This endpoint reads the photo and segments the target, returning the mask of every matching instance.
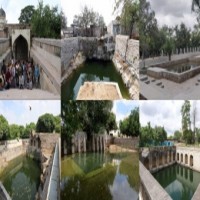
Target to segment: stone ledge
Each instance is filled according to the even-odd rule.
[[[85,82],[83,86],[80,87],[77,97],[77,100],[113,100],[122,99],[122,96],[119,87],[117,83],[109,82]]]

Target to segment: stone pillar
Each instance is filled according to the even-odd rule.
[[[149,158],[149,170],[153,169],[152,168],[152,155],[150,151]]]
[[[65,139],[64,142],[64,155],[67,155],[67,144]]]
[[[82,152],[81,151],[80,144],[80,137],[79,133],[77,137],[78,141],[78,153]]]
[[[95,151],[95,142],[94,133],[92,136],[92,149],[94,153]]]
[[[98,153],[99,150],[99,136],[97,136],[96,139],[96,144],[97,142],[96,149]]]
[[[72,138],[72,154],[76,153],[75,152],[74,139],[74,135]]]
[[[104,153],[106,149],[105,147],[105,143],[106,137],[105,139],[106,135],[104,135],[103,140],[103,149]]]
[[[86,152],[86,134],[84,134],[83,145],[83,151]]]
[[[100,136],[100,150],[102,153],[102,145],[103,147],[102,142],[102,136]]]

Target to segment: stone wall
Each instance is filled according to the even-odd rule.
[[[167,200],[172,200],[168,193],[167,193],[157,181],[145,167],[140,161],[139,165],[140,183],[140,194],[139,192],[140,199],[145,200],[162,200],[160,199]]]
[[[138,137],[132,138],[116,138],[115,136],[113,143],[114,144],[115,144],[122,147],[130,149],[134,149],[138,147],[139,142],[139,138]]]
[[[113,61],[117,70],[119,71],[122,76],[122,78],[129,91],[129,93],[132,99],[139,99],[139,41],[137,40],[129,39],[128,36],[117,35],[116,38],[115,52],[114,54]]]
[[[40,68],[40,80],[41,88],[45,90],[47,90],[55,94],[60,94],[60,86],[61,78],[60,80],[61,68],[61,61],[60,57],[61,51],[61,40],[49,39],[33,38],[32,41],[32,45],[30,53],[30,57],[33,58],[34,63],[38,64]]]
[[[179,162],[179,164],[187,167],[200,172],[200,152],[198,148],[182,147],[177,147],[176,152],[176,160],[178,164]]]
[[[14,140],[12,141],[6,141],[4,148],[1,149],[0,154],[0,173],[8,164],[8,162],[21,155],[26,153],[27,147],[27,143],[22,140]],[[2,147],[2,144],[1,145]]]
[[[3,61],[4,59],[7,64],[9,62],[11,58],[11,54],[10,41],[11,40],[7,39],[0,38],[0,70],[1,72],[2,63],[3,65]]]
[[[144,148],[140,148],[140,160],[144,165],[150,172],[155,172],[161,169],[176,163],[176,147],[174,146],[170,147],[166,146],[164,147],[158,147]]]
[[[11,200],[11,198],[4,187],[2,183],[0,181],[0,199],[3,200]]]
[[[94,37],[81,37],[67,38],[62,40],[61,62],[61,64],[62,80],[66,79],[69,75],[87,59],[111,60],[113,56],[114,52],[115,44],[114,46],[114,41],[113,37],[109,36],[110,37],[104,37],[100,38]]]

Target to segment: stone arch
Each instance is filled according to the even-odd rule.
[[[193,167],[193,157],[194,156],[190,155],[190,166]]]
[[[147,156],[144,160],[144,165],[149,171],[149,158]]]
[[[26,57],[24,59],[27,59],[29,58],[30,46],[30,29],[13,29],[12,32],[12,49],[13,55],[15,59],[22,59],[24,58],[22,57]],[[23,49],[26,48],[26,52],[23,53]],[[16,55],[16,50],[20,52],[18,53],[20,54]],[[19,56],[17,57],[15,56]]]
[[[188,164],[188,156],[189,155],[185,154],[185,164]]]
[[[183,162],[183,154],[181,152],[181,162]]]
[[[177,153],[177,161],[179,161],[179,153]]]
[[[159,154],[159,164],[160,166],[163,165],[163,155],[161,151]]]

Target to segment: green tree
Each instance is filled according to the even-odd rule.
[[[187,129],[183,131],[183,137],[186,143],[186,144],[190,144],[194,143],[193,140],[193,133],[191,129]]]
[[[31,122],[30,124],[27,124],[24,130],[24,134],[20,137],[25,138],[29,138],[32,131],[35,130],[36,130],[36,126],[35,123]]]
[[[38,6],[33,15],[32,18],[31,24],[32,30],[33,35],[37,37],[50,38],[60,38],[61,24],[61,18],[62,20],[61,12],[58,12],[58,7],[52,7],[51,9],[49,5],[43,5],[43,1],[41,0],[40,0]]]
[[[31,24],[32,17],[34,13],[35,9],[33,5],[29,5],[27,6],[21,10],[21,13],[19,19],[18,17],[19,23],[26,24]]]
[[[11,124],[10,126],[10,130],[9,139],[15,139],[20,137],[20,133],[19,126],[16,124]]]
[[[59,116],[55,116],[54,119],[55,127],[55,131],[56,133],[60,133],[61,131],[61,117]]]
[[[140,10],[139,4],[139,0],[116,0],[115,2],[115,6],[114,11],[116,11],[121,5],[122,7],[122,11],[120,17],[121,23],[123,26],[125,30],[125,34],[129,35],[131,38],[131,36],[133,33],[134,25],[137,26],[139,26],[139,8]]]
[[[47,113],[43,115],[39,117],[39,118],[36,125],[36,131],[38,132],[42,132],[51,133],[55,130],[55,126],[54,117],[52,114]]]
[[[167,38],[165,44],[163,46],[164,52],[168,55],[169,59],[169,61],[171,61],[171,57],[174,47],[174,42],[172,38]]]
[[[188,130],[191,129],[190,113],[190,107],[191,109],[190,101],[186,100],[182,106],[181,108],[182,120],[182,128],[183,132],[184,130]]]
[[[132,110],[130,115],[122,121],[120,121],[120,132],[125,135],[130,136],[138,136],[139,134],[140,125],[139,122],[139,107],[138,107],[133,110]]]
[[[6,140],[8,138],[9,134],[9,126],[8,122],[4,116],[2,115],[0,115],[0,140]]]
[[[174,139],[178,141],[180,141],[182,136],[182,133],[180,131],[176,130],[174,133]]]
[[[116,118],[115,114],[111,112],[109,116],[108,120],[106,124],[107,125],[105,129],[106,129],[106,130],[109,135],[109,131],[112,130],[117,130]]]

